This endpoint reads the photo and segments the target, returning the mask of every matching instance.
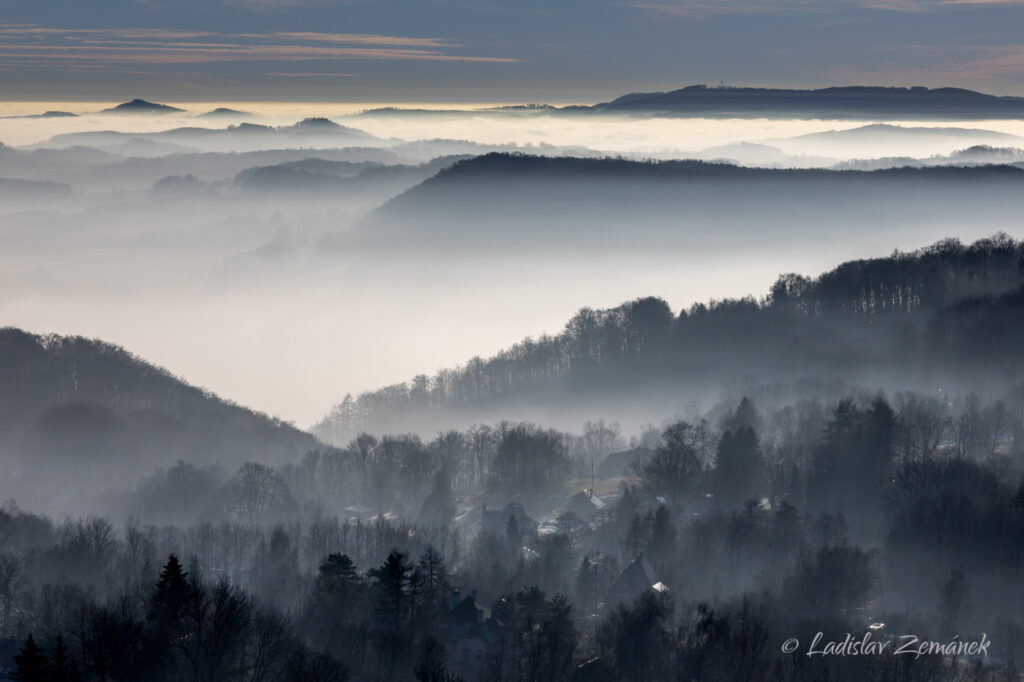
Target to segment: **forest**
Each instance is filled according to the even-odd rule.
[[[972,389],[1004,389],[1023,378],[1018,342],[1024,332],[1024,244],[1002,233],[966,245],[952,238],[912,252],[896,252],[888,257],[846,262],[816,278],[793,274],[781,275],[764,296],[708,301],[674,313],[663,299],[649,296],[607,310],[581,309],[558,334],[529,338],[489,358],[474,357],[460,366],[346,398],[313,429],[325,441],[339,444],[361,430],[437,428],[440,422],[456,424],[522,409],[522,404],[546,407],[552,415],[566,411],[566,403],[612,397],[624,403],[648,401],[647,408],[656,411],[658,401],[670,405],[697,385],[716,396],[724,382],[741,381],[748,390],[776,395],[786,387],[798,395],[812,386],[844,381],[860,389],[919,387],[934,390],[969,384]]]
[[[949,239],[919,250],[845,263],[817,277],[783,274],[761,299],[711,301],[674,314],[662,298],[641,298],[609,310],[582,309],[559,334],[526,341],[491,358],[344,401],[312,434],[218,398],[116,347],[87,339],[3,331],[4,504],[0,510],[0,674],[29,682],[170,680],[213,681],[627,681],[1017,680],[1024,669],[1024,381],[1018,359],[1023,319],[1024,244],[1001,234],[968,244]],[[514,418],[516,401],[575,405],[590,417],[577,421]],[[616,394],[624,401],[675,394],[675,403],[636,402],[629,418],[646,413],[646,421],[627,425],[592,396]]]
[[[7,503],[0,512],[0,620],[18,680],[824,680],[1015,680],[1024,664],[1024,624],[1021,620],[1024,532],[1024,383],[998,400],[984,403],[976,395],[862,394],[827,404],[811,401],[762,408],[750,399],[718,406],[698,421],[678,420],[626,437],[618,424],[592,420],[575,435],[520,422],[442,433],[427,442],[415,436],[361,434],[338,450],[308,452],[301,460],[275,467],[249,462],[229,477],[183,462],[141,480],[121,512],[124,524],[98,516],[52,520]],[[790,637],[809,644],[818,631],[835,640],[871,632],[881,641],[910,634],[931,642],[990,640],[988,656],[952,655],[831,657],[779,651]]]

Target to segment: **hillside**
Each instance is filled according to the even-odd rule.
[[[816,239],[830,231],[849,232],[852,223],[881,233],[917,222],[954,225],[984,215],[993,229],[1010,228],[1024,208],[1024,169],[1010,166],[895,168],[873,171],[844,171],[813,169],[765,169],[689,160],[643,162],[612,158],[545,157],[491,152],[453,165],[388,202],[366,218],[352,236],[352,242],[393,250],[396,239],[419,249],[478,248],[534,250],[539,239],[551,247],[568,247],[576,250],[658,248],[689,249],[707,246],[723,249],[740,237],[750,244],[773,244],[783,238]]]
[[[836,382],[895,389],[914,387],[950,390],[969,377],[974,388],[1024,381],[1019,349],[1024,339],[1024,243],[1001,234],[966,246],[951,239],[917,251],[846,263],[813,279],[795,274],[782,275],[764,298],[714,301],[674,314],[664,300],[654,297],[635,300],[609,310],[582,309],[555,335],[525,340],[488,359],[474,358],[462,366],[357,396],[348,396],[313,430],[322,438],[339,444],[360,430],[440,429],[490,418],[541,418],[570,413],[575,417],[647,415],[646,419],[667,418],[693,399],[715,397],[729,383],[821,386]]]
[[[41,336],[10,328],[0,329],[0,433],[0,451],[4,464],[25,475],[47,470],[67,473],[81,467],[99,478],[147,473],[159,466],[168,466],[180,459],[200,465],[223,464],[229,471],[246,461],[280,462],[293,460],[310,450],[323,447],[314,437],[283,422],[223,400],[204,390],[188,385],[167,372],[111,344],[79,337]]]

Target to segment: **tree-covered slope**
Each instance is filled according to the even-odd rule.
[[[1024,336],[1024,243],[999,235],[967,245],[951,239],[914,252],[848,262],[814,279],[794,274],[782,275],[764,298],[712,301],[675,314],[661,297],[636,299],[609,310],[581,309],[558,334],[527,339],[490,358],[474,358],[459,367],[355,396],[348,396],[314,430],[322,438],[339,443],[359,430],[439,429],[450,423],[495,416],[514,407],[530,406],[532,415],[565,412],[585,404],[613,410],[677,397],[698,386],[719,387],[730,381],[794,382],[809,378],[871,383],[883,387],[897,383],[936,386],[969,376],[976,387],[987,383],[1020,380],[1023,369],[1019,352]]]
[[[81,337],[41,336],[6,327],[0,330],[0,442],[5,460],[27,467],[76,462],[84,466],[108,464],[125,473],[129,470],[144,471],[182,459],[197,463],[221,463],[231,467],[245,461],[289,461],[320,445],[314,437],[286,423],[223,400],[209,392],[193,386],[115,346]],[[109,467],[97,466],[96,472],[109,471]]]

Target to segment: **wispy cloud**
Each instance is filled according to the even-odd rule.
[[[84,38],[92,36],[102,36],[113,39],[117,38],[126,39],[165,39],[169,40],[178,39],[207,37],[214,36],[219,34],[206,31],[192,31],[153,29],[76,29],[56,28],[22,24],[7,24],[0,22],[0,36],[21,37],[59,37],[67,39]]]
[[[895,53],[891,62],[882,68],[862,69],[852,66],[836,67],[829,72],[832,77],[845,82],[868,82],[884,84],[898,84],[913,83],[950,85],[961,83],[965,84],[1017,82],[1024,78],[1024,45],[974,45],[952,46],[908,45],[890,51]]]
[[[315,73],[307,72],[303,73],[295,72],[270,72],[263,74],[265,75],[275,77],[317,78],[351,77],[354,77],[358,74],[348,73]]]
[[[354,34],[304,32],[280,32],[267,35],[253,34],[241,34],[245,37],[297,40],[319,42],[357,44],[404,46],[413,47],[434,47],[438,48],[451,47],[462,47],[457,43],[452,43],[436,38],[414,38],[389,36]]]
[[[457,51],[463,46],[437,38],[317,32],[226,33],[156,29],[67,29],[30,25],[0,24],[0,57],[48,63],[61,62],[68,64],[87,62],[97,63],[172,64],[259,61],[304,61],[360,59],[506,63],[520,61],[516,58],[466,54]]]
[[[861,9],[911,13],[934,11],[955,6],[980,8],[999,6],[1024,5],[1024,0],[780,0],[769,2],[761,0],[668,0],[655,2],[640,2],[633,5],[639,9],[666,16],[695,19],[721,15],[742,14],[824,13],[840,9]]]

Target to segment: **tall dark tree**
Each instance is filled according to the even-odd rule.
[[[722,508],[734,508],[757,495],[761,481],[763,467],[758,439],[752,427],[744,426],[734,431],[725,431],[718,444],[713,481],[716,499]]]
[[[668,427],[663,434],[663,443],[649,460],[637,464],[633,470],[633,474],[642,486],[652,494],[666,497],[673,505],[681,505],[694,490],[702,470],[700,448],[702,435],[700,429],[684,421],[678,421]]]
[[[56,638],[49,668],[49,682],[72,682],[72,663],[63,636],[59,635]]]
[[[14,657],[15,668],[11,677],[18,682],[49,682],[49,664],[46,656],[42,649],[37,645],[32,634],[29,634],[20,652]]]
[[[413,568],[406,554],[393,550],[382,565],[369,571],[373,596],[375,638],[380,669],[379,674],[382,678],[389,679],[398,674],[401,661],[408,656],[411,641],[410,622],[413,615],[412,582]]]
[[[672,657],[672,609],[668,599],[652,591],[646,591],[631,605],[619,605],[599,627],[596,634],[598,650],[603,658],[607,659],[616,679],[628,682],[643,682],[669,679]]]

